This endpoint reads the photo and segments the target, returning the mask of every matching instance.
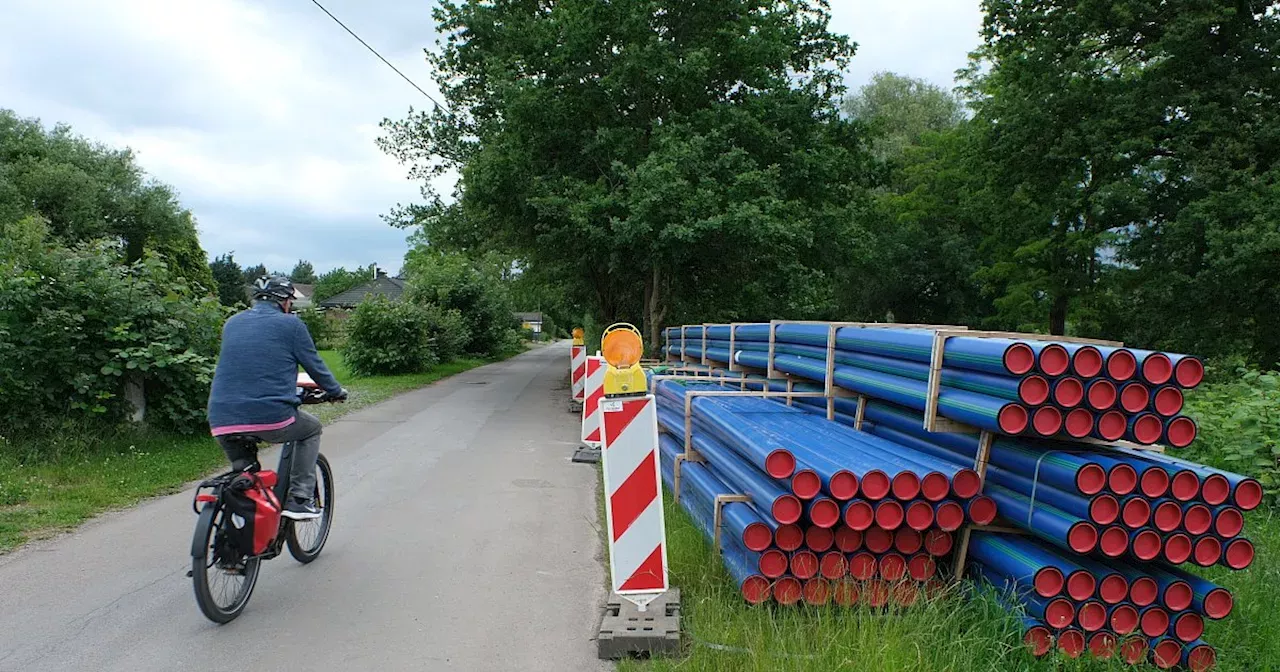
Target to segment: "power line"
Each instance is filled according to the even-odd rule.
[[[310,0],[335,22],[370,51],[408,83],[439,107],[443,108],[447,111],[448,107],[442,104],[397,68],[372,47],[321,4],[318,0]]]

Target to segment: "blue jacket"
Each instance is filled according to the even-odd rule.
[[[221,349],[211,388],[208,406],[209,424],[214,435],[278,429],[294,422],[299,401],[295,391],[299,364],[325,392],[336,393],[342,388],[318,354],[305,324],[296,316],[285,313],[274,303],[258,301],[250,308],[229,318],[223,327]]]

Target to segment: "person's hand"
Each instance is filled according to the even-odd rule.
[[[348,399],[349,393],[345,388],[340,388],[338,392],[334,394],[330,395],[330,401],[337,402],[344,402]]]

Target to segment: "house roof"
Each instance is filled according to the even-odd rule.
[[[384,296],[393,302],[401,299],[405,290],[405,281],[401,278],[395,278],[387,276],[381,276],[372,280],[319,302],[320,306],[328,308],[349,308],[354,307],[369,296]]]
[[[517,312],[513,315],[522,322],[536,323],[540,323],[544,320],[541,312]]]

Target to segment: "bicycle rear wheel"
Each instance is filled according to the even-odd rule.
[[[193,539],[192,554],[192,575],[197,604],[204,615],[215,623],[223,624],[235,619],[246,607],[259,575],[261,559],[247,557],[231,549],[230,544],[225,543],[220,532],[229,514],[219,501],[205,504],[198,519]]]
[[[306,564],[317,558],[326,542],[331,528],[334,502],[333,478],[330,465],[323,454],[317,457],[316,467],[317,471],[314,495],[317,507],[321,510],[321,517],[309,520],[289,521],[285,530],[287,544],[291,555],[299,562]]]

